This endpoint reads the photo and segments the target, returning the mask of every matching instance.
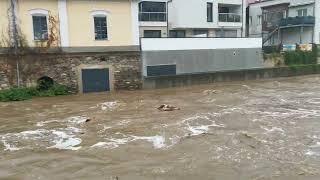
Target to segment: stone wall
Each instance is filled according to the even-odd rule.
[[[44,76],[50,77],[56,82],[60,84],[66,85],[72,89],[72,91],[77,92],[79,91],[79,67],[93,65],[91,66],[102,65],[111,67],[111,71],[113,78],[112,86],[114,87],[114,90],[132,90],[142,88],[141,69],[140,52],[134,51],[126,52],[122,51],[122,52],[89,53],[66,53],[30,54],[21,56],[18,58],[11,57],[5,54],[0,55],[0,87],[3,88],[11,87],[17,85],[16,60],[17,59],[19,60],[20,78],[21,78],[20,83],[24,86],[35,86],[38,79]]]

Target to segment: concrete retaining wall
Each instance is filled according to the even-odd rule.
[[[176,65],[176,72],[179,76],[179,74],[193,73],[210,72],[217,71],[238,70],[242,69],[263,68],[263,59],[261,49],[257,48],[255,49],[229,49],[195,50],[186,50],[164,51],[146,51],[142,53],[143,64],[146,66],[169,65]],[[143,71],[144,76],[148,76],[147,73],[147,68],[144,68]]]
[[[142,38],[141,41],[142,56],[143,72],[143,77],[163,75],[170,75],[174,74],[178,75],[192,73],[204,73],[218,71],[224,71],[245,69],[262,68],[264,67],[262,52],[262,42],[261,38]]]
[[[196,74],[189,74],[173,76],[148,77],[145,77],[144,80],[143,88],[148,89],[162,88],[179,87],[194,85],[207,84],[219,82],[238,81],[252,80],[273,78],[282,77],[286,77],[304,75],[316,74],[320,74],[320,64],[316,65],[305,65],[289,67],[266,68],[262,69],[256,69],[235,71],[221,72],[206,73]]]

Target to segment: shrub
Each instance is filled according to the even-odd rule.
[[[10,88],[12,89],[4,90],[0,91],[0,101],[20,101],[30,99],[32,98],[32,95],[28,92],[28,88]]]
[[[49,97],[62,95],[66,95],[70,94],[69,90],[66,86],[57,84],[55,84],[46,90],[42,90],[37,87],[23,88],[13,88],[6,90],[1,90],[0,93],[0,101],[6,102],[7,101],[21,101],[30,99],[33,97]]]
[[[313,51],[309,52],[304,52],[299,50],[290,52],[285,52],[284,57],[285,64],[289,66],[289,65],[293,65],[310,64],[316,64],[317,62],[317,48],[313,48]]]

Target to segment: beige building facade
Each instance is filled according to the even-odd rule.
[[[0,0],[0,5],[1,9],[8,9],[8,11],[0,11],[0,40],[2,48],[8,46],[8,41],[13,40],[16,27],[19,38],[22,39],[26,46],[35,47],[43,46],[58,47],[94,47],[117,46],[127,46],[138,45],[139,39],[133,30],[135,26],[132,15],[132,11],[131,0],[40,0]]]

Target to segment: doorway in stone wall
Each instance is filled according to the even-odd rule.
[[[82,92],[84,93],[101,92],[110,91],[110,82],[109,69],[107,68],[93,69],[89,68],[91,69],[83,69],[81,70],[82,82]]]

